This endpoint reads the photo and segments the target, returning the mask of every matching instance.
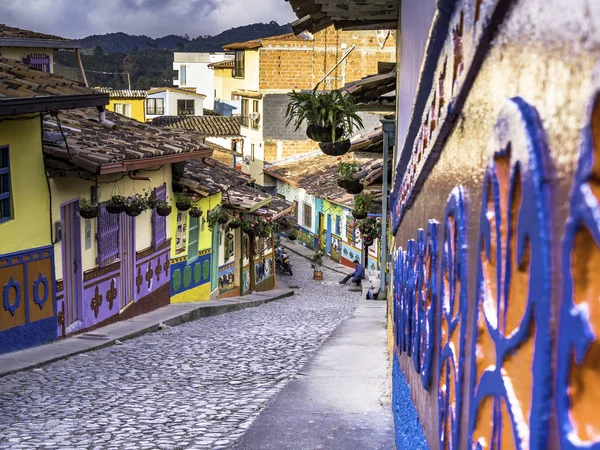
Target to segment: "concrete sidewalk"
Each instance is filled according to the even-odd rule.
[[[308,259],[314,255],[314,251],[304,246],[297,241],[291,241],[286,238],[281,238],[281,243],[284,247],[293,252]],[[347,275],[353,272],[353,269],[347,267],[332,260],[327,256],[323,256],[323,266],[331,270]]]
[[[146,314],[98,328],[88,333],[84,333],[48,344],[23,350],[0,355],[0,377],[16,372],[34,368],[78,354],[113,345],[118,341],[122,341],[157,331],[164,326],[175,326],[198,319],[257,306],[276,300],[295,295],[294,291],[286,287],[264,292],[255,293],[245,296],[226,299],[187,303],[171,304]]]
[[[301,371],[268,405],[233,448],[243,450],[315,450],[319,449],[336,450],[395,450],[394,422],[392,414],[388,370],[389,364],[386,341],[385,303],[360,299],[355,316],[342,323]]]

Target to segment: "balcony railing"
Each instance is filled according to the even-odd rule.
[[[193,109],[189,109],[185,108],[187,109],[178,109],[177,115],[180,116],[192,116],[195,114],[195,110]]]

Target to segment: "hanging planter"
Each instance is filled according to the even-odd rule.
[[[226,224],[229,220],[229,216],[225,211],[221,211],[221,215],[218,218],[218,223],[223,225]]]
[[[359,194],[364,190],[364,187],[362,183],[357,179],[352,179],[354,180],[347,180],[347,183],[345,189],[347,193],[352,194],[354,195]]]
[[[374,240],[371,236],[364,236],[362,240],[364,245],[366,246],[370,246],[373,244]]]
[[[353,209],[352,211],[352,215],[355,219],[359,220],[364,219],[368,216],[368,213],[367,212],[357,211]]]
[[[218,224],[225,225],[229,220],[230,216],[223,209],[221,205],[219,205],[207,212],[207,220],[209,229],[211,230]]]
[[[129,200],[125,197],[120,195],[113,195],[106,203],[105,207],[107,212],[111,214],[119,214],[125,211],[126,206],[129,204]]]
[[[242,225],[242,221],[241,219],[236,217],[234,220],[229,223],[229,228],[232,229],[237,229],[241,227]]]
[[[190,198],[183,195],[181,197],[180,195],[176,201],[176,208],[180,211],[185,212],[183,211],[188,211],[192,206],[192,202]]]
[[[156,209],[155,207],[156,212],[159,216],[164,217],[169,216],[172,211],[172,207],[165,201],[161,200],[157,200]]]
[[[349,139],[339,141],[323,143],[323,142],[319,144],[321,151],[325,154],[329,156],[340,156],[346,154],[350,150],[351,144]]]
[[[358,114],[355,100],[351,95],[337,90],[326,92],[319,92],[315,90],[308,92],[298,92],[294,91],[288,94],[290,100],[286,110],[286,127],[293,121],[295,132],[305,121],[308,125],[306,133],[309,138],[318,142],[327,143],[338,141],[345,136],[350,136],[355,129],[359,129],[363,127],[362,119]]]
[[[202,209],[196,206],[192,206],[189,210],[189,213],[190,217],[197,218],[201,217],[203,213]]]
[[[134,217],[139,216],[143,212],[148,209],[148,204],[145,198],[139,195],[134,195],[129,201],[125,208],[125,213],[129,216]]]
[[[245,221],[243,221],[241,225],[242,231],[247,234],[252,234],[253,232],[253,228],[252,223]]]
[[[156,197],[154,193],[152,192],[147,192],[145,195],[147,206],[150,209],[155,209],[157,206],[160,199]]]
[[[372,194],[368,192],[364,192],[366,193],[361,193],[355,196],[353,209],[352,214],[355,219],[365,219],[372,207],[374,199]]]
[[[318,142],[332,142],[332,126],[319,126],[314,124],[310,124],[307,128],[306,135],[312,140]],[[344,134],[344,129],[341,127],[337,127],[335,135],[335,140],[340,139]]]
[[[297,230],[292,230],[286,234],[289,240],[293,241],[297,240],[298,236],[298,234]]]
[[[79,213],[81,218],[88,219],[96,218],[99,214],[100,208],[98,204],[93,204],[86,199],[80,199],[79,206]]]

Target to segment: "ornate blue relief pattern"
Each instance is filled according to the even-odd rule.
[[[451,450],[458,449],[460,426],[460,420],[462,409],[466,327],[468,286],[467,281],[467,239],[466,230],[467,222],[463,187],[455,187],[450,195],[445,210],[442,262],[442,273],[440,283],[439,325],[438,329],[439,347],[438,372],[439,376],[438,393],[438,407],[440,448]]]
[[[478,242],[479,246],[471,359],[469,430],[470,448],[498,448],[537,449],[546,448],[550,395],[550,336],[549,332],[551,276],[549,191],[547,184],[546,164],[547,150],[536,110],[519,97],[507,101],[498,118],[488,147],[491,156],[484,180]],[[529,371],[533,376],[522,376]]]
[[[13,317],[16,311],[19,307],[21,302],[21,286],[19,282],[17,282],[11,277],[8,283],[4,286],[3,293],[3,305],[5,310],[10,312]],[[14,301],[11,304],[10,296],[12,291],[14,291],[15,295]]]
[[[42,310],[46,301],[48,300],[50,289],[48,279],[40,273],[37,278],[34,282],[33,287],[33,300],[36,305]],[[39,291],[40,285],[44,286],[43,287],[43,293],[40,298]]]
[[[598,166],[600,147],[600,66],[598,66],[594,81],[594,90],[588,111],[589,123],[584,127],[579,163],[570,202],[570,213],[563,243],[562,268],[564,284],[562,304],[559,313],[557,381],[556,399],[561,448],[571,450],[583,449],[600,450],[600,427],[597,410],[598,374],[600,324],[598,264],[600,260],[600,204],[598,192]]]

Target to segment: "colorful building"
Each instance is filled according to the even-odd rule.
[[[597,414],[600,316],[596,262],[600,253],[600,225],[597,170],[600,147],[600,28],[589,21],[600,16],[600,3],[589,1],[542,0],[436,1],[431,0],[371,1],[369,7],[385,6],[375,14],[360,0],[345,0],[343,9],[333,0],[308,3],[301,0],[289,0],[303,18],[292,25],[296,32],[317,31],[327,26],[397,29],[398,76],[394,182],[390,198],[392,279],[389,292],[389,322],[393,396],[391,405],[396,419],[397,448],[440,449],[600,449],[600,421]]]
[[[254,178],[258,184],[274,192],[275,180],[264,176],[264,168],[272,163],[318,150],[318,143],[307,139],[304,129],[295,131],[285,125],[285,113],[288,100],[288,93],[294,90],[311,90],[318,86],[320,90],[337,89],[378,71],[378,65],[382,62],[394,63],[395,59],[395,31],[378,35],[372,31],[339,31],[331,27],[317,33],[286,34],[226,45],[224,49],[235,53],[232,68],[230,60],[214,66],[216,85],[221,87],[222,91],[217,91],[218,98],[240,101],[240,109],[235,112],[240,115],[241,132],[245,139],[243,170]],[[362,113],[366,131],[379,125],[379,117],[368,113]]]
[[[82,85],[32,68],[18,61],[0,57],[0,295],[0,354],[56,340],[57,306],[57,288],[55,280],[55,245],[58,228],[51,213],[52,201],[42,151],[42,124],[48,112],[80,107],[101,107],[108,103],[108,95],[96,93]]]
[[[182,89],[170,87],[152,88],[147,92],[146,107],[146,120],[150,121],[158,117],[165,116],[204,116],[204,103],[207,95],[197,93],[192,89]]]
[[[110,94],[110,102],[106,109],[127,117],[134,119],[140,122],[146,122],[146,102],[147,92],[142,90],[118,90],[110,88],[96,88],[97,91]]]

